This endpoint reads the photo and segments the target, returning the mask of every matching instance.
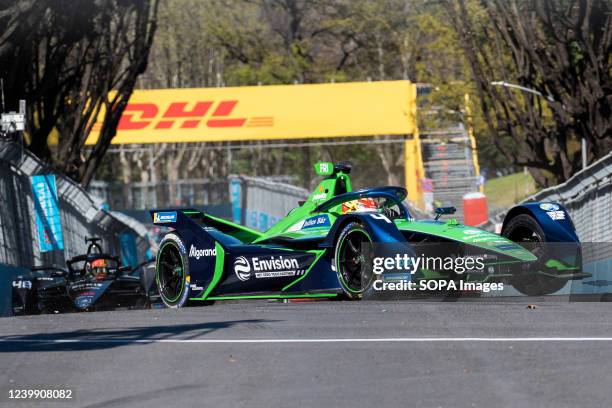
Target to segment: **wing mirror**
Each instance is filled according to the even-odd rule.
[[[436,215],[435,220],[439,219],[441,215],[451,215],[455,213],[456,213],[456,208],[451,206],[449,207],[439,207],[435,209],[435,211]]]
[[[117,269],[119,273],[123,273],[130,272],[132,268],[129,266],[121,266]]]

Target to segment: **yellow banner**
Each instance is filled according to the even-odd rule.
[[[119,124],[113,144],[146,143],[232,141],[383,135],[398,135],[413,134],[415,129],[416,107],[414,84],[407,81],[382,81],[327,84],[185,89],[135,90]],[[86,144],[95,144],[101,124],[97,122]]]

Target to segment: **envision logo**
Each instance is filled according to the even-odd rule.
[[[255,257],[250,260],[240,255],[234,262],[234,270],[237,276],[241,281],[245,281],[251,278],[254,274],[255,278],[274,278],[294,276],[304,273],[304,270],[299,270],[299,264],[296,258],[284,258],[281,256],[277,257],[271,256],[266,259]]]
[[[208,249],[198,249],[192,245],[191,245],[189,253],[189,256],[198,260],[202,257],[216,256],[216,248]]]
[[[253,266],[256,271],[269,271],[285,269],[297,269],[300,267],[296,258],[284,259],[281,255],[278,259],[273,256],[268,259],[252,258]]]
[[[251,267],[248,261],[245,257],[241,256],[234,261],[234,270],[236,275],[241,281],[245,281],[251,278]]]

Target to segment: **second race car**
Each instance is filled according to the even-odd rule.
[[[146,267],[151,261],[144,262],[136,267],[122,266],[119,257],[103,252],[98,238],[85,238],[88,245],[86,254],[76,256],[66,261],[66,269],[49,266],[33,267],[30,273],[15,277],[12,283],[12,303],[13,315],[104,310],[114,309],[118,307],[141,308],[149,305],[153,278]]]

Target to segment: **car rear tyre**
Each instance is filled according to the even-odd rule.
[[[371,244],[372,240],[369,234],[361,224],[355,222],[351,222],[344,227],[338,237],[335,248],[334,255],[336,271],[340,284],[346,298],[356,300],[362,299],[371,286],[373,278],[370,256],[364,245]]]
[[[170,308],[180,308],[188,305],[189,297],[189,273],[186,249],[181,239],[176,234],[169,234],[165,236],[160,245],[156,261],[156,285],[163,303]]]
[[[16,291],[13,291],[12,296],[12,316],[19,316],[26,315],[28,310],[27,311],[27,306],[19,295]]]
[[[520,214],[509,221],[502,231],[503,236],[523,246],[539,258],[534,266],[543,268],[548,258],[548,251],[545,244],[545,236],[544,232],[537,221],[531,216],[527,214]],[[542,276],[531,271],[527,272],[519,273],[512,277],[510,282],[513,287],[521,293],[530,296],[538,296],[551,294],[556,292],[566,285],[567,279],[561,279]]]

